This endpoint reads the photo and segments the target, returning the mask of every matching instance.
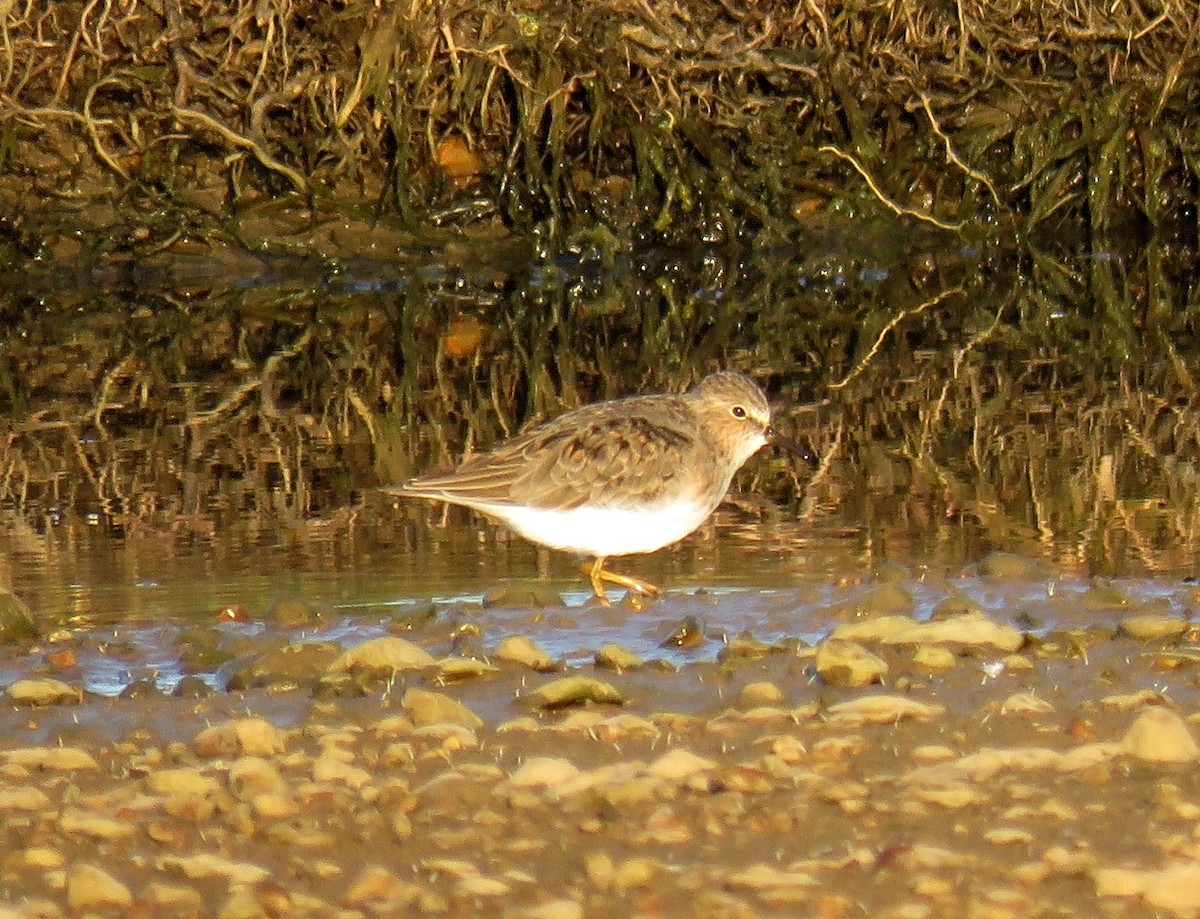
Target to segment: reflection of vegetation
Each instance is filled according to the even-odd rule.
[[[0,369],[0,495],[6,508],[29,521],[96,511],[123,525],[217,532],[237,521],[298,532],[318,518],[349,526],[356,493],[505,437],[528,421],[592,399],[682,385],[718,365],[739,367],[759,377],[783,404],[781,427],[816,447],[817,465],[800,470],[784,457],[763,458],[741,484],[788,501],[805,519],[842,513],[881,546],[902,537],[930,547],[944,540],[1039,547],[1106,571],[1132,553],[1151,566],[1182,568],[1198,545],[1200,435],[1194,377],[1198,341],[1189,275],[1160,253],[1118,258],[1037,259],[1012,267],[996,256],[927,251],[940,240],[899,239],[885,227],[858,227],[861,252],[813,238],[793,248],[687,264],[677,252],[654,264],[560,264],[518,282],[480,271],[475,287],[431,271],[402,285],[357,273],[326,277],[322,293],[304,273],[271,288],[192,287],[185,293],[144,290],[39,308],[11,293],[0,310],[23,321],[8,324]]]
[[[262,239],[266,217],[284,221],[265,236],[277,245],[329,245],[339,223],[385,226],[412,245],[446,245],[445,226],[529,231],[555,251],[600,224],[612,231],[603,244],[615,252],[648,235],[667,242],[724,241],[748,231],[782,239],[817,213],[885,207],[952,225],[1009,226],[1051,237],[1068,224],[1104,238],[1147,229],[1193,242],[1198,161],[1195,57],[1200,11],[1196,4],[1004,2],[779,3],[696,0],[685,5],[445,2],[396,4],[209,0],[198,5],[66,1],[47,5],[6,3],[0,13],[7,64],[0,67],[0,209],[9,260],[36,256],[66,259],[91,248],[107,256]]]

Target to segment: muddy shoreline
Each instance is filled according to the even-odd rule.
[[[4,831],[3,898],[14,917],[94,914],[371,916],[410,912],[545,917],[822,915],[853,916],[1200,915],[1193,827],[1200,807],[1195,736],[1200,710],[1191,587],[1161,585],[1164,600],[1098,587],[1060,592],[1063,623],[1033,632],[1026,597],[1036,588],[1013,571],[1023,560],[996,556],[986,613],[950,595],[930,615],[897,609],[895,583],[864,587],[815,645],[797,639],[768,642],[701,627],[709,658],[669,665],[588,642],[593,610],[516,608],[527,634],[499,639],[483,609],[469,621],[348,642],[298,687],[295,672],[265,688],[107,699],[55,693],[53,666],[9,685],[0,718],[0,803]],[[569,666],[540,647],[539,638],[574,628],[581,651]],[[672,596],[670,610],[703,618],[714,613],[702,599]],[[603,617],[654,617],[654,606],[642,611],[617,607]]]

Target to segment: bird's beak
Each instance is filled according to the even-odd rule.
[[[768,444],[782,449],[808,462],[816,458],[813,451],[808,447],[777,433],[774,428],[770,426],[765,433],[765,437]]]

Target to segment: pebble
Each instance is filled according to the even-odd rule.
[[[402,706],[406,714],[417,727],[421,727],[438,724],[456,724],[475,731],[484,725],[483,719],[473,712],[465,705],[452,697],[443,693],[414,687],[407,689],[402,699]]]
[[[745,685],[739,693],[739,705],[746,708],[760,706],[779,705],[783,703],[785,698],[783,693],[777,685],[768,681],[757,681]]]
[[[68,772],[97,770],[100,766],[93,756],[85,750],[75,747],[42,747],[20,748],[0,752],[0,756],[9,764],[31,769]]]
[[[1120,632],[1136,640],[1155,640],[1180,637],[1188,631],[1190,624],[1182,619],[1160,615],[1137,615],[1124,618],[1119,623],[1118,628]]]
[[[562,785],[577,778],[580,773],[579,768],[565,758],[551,757],[532,757],[512,773],[508,781],[511,786],[519,788],[544,788]]]
[[[566,606],[561,594],[547,585],[535,582],[510,581],[493,586],[483,595],[482,604],[484,609],[503,607],[508,608],[531,608],[535,609],[558,608]]]
[[[588,703],[615,704],[623,704],[623,697],[619,691],[609,683],[597,679],[580,676],[568,676],[553,681],[525,694],[521,699],[526,704],[538,708],[551,709]]]
[[[830,638],[864,642],[874,641],[884,644],[937,644],[950,643],[974,647],[989,647],[1008,652],[1017,651],[1024,642],[1024,635],[1014,627],[995,622],[982,614],[968,613],[962,615],[920,623],[907,616],[888,616],[866,621],[841,624],[833,629]]]
[[[203,774],[200,770],[186,767],[155,770],[145,777],[146,788],[154,794],[165,795],[180,795],[204,797],[216,794],[220,787],[218,780],[211,776]]]
[[[12,702],[17,705],[40,707],[55,705],[76,705],[82,701],[82,690],[63,681],[49,677],[20,679],[7,686],[7,694]]]
[[[888,670],[887,663],[855,642],[830,637],[818,645],[814,665],[818,674],[828,685],[846,687],[859,687],[882,681]]]
[[[206,757],[232,757],[238,755],[272,756],[283,752],[286,746],[286,733],[260,717],[251,716],[244,718],[232,720],[204,729],[196,735],[194,744],[197,754]]]
[[[515,635],[505,637],[496,647],[494,655],[498,659],[524,666],[536,671],[548,671],[556,669],[556,663],[552,657],[534,641],[526,636]]]
[[[957,656],[947,648],[934,645],[922,645],[915,650],[912,660],[913,667],[922,671],[937,672],[951,669],[957,664]]]
[[[890,695],[872,695],[836,704],[829,707],[827,711],[831,721],[840,724],[890,723],[908,719],[923,721],[932,720],[944,714],[945,710],[944,706],[924,703],[906,697]]]
[[[333,674],[365,671],[371,674],[385,676],[403,670],[436,666],[436,661],[431,654],[413,643],[395,636],[384,636],[369,640],[344,652],[330,664],[327,672]]]
[[[602,646],[596,653],[594,658],[596,666],[620,673],[631,671],[644,665],[644,659],[635,653],[613,643],[609,643]]]
[[[978,571],[981,576],[992,580],[1007,581],[1023,581],[1045,578],[1045,571],[1039,563],[1024,556],[1008,552],[997,551],[989,554],[979,562]]]
[[[1121,748],[1124,753],[1149,762],[1166,763],[1182,763],[1195,761],[1200,754],[1200,749],[1185,721],[1175,712],[1163,707],[1151,707],[1144,710],[1135,720],[1121,740]]]
[[[74,866],[68,871],[66,885],[68,906],[74,913],[85,913],[97,910],[128,910],[133,904],[133,897],[129,888],[104,870],[94,865],[82,863]]]
[[[27,604],[6,587],[0,587],[0,644],[10,644],[35,640],[39,634],[38,626]]]

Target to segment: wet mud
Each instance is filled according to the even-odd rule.
[[[1196,822],[1200,812],[1196,590],[1182,579],[1099,584],[1056,574],[1025,556],[998,553],[941,577],[896,566],[824,586],[710,593],[679,589],[645,608],[565,604],[545,582],[516,582],[484,599],[413,603],[375,624],[324,620],[319,605],[288,600],[220,624],[161,623],[195,672],[108,697],[84,691],[80,674],[97,650],[101,633],[49,636],[2,659],[37,663],[8,683],[0,718],[0,813],[5,841],[0,877],[9,915],[488,915],[516,917],[1077,915],[1190,916],[1199,914]],[[147,663],[126,647],[127,664]]]

